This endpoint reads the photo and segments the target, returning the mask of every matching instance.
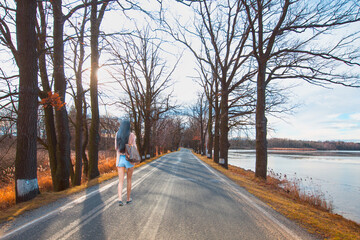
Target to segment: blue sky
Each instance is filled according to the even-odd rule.
[[[320,140],[318,141],[332,140],[355,141],[360,142],[360,88],[352,88],[335,85],[328,86],[332,88],[325,88],[313,85],[304,82],[291,89],[290,102],[300,105],[290,114],[283,114],[276,117],[268,116],[269,126],[268,138],[285,138],[301,140]],[[192,82],[191,78],[187,78],[185,70],[183,77],[176,82],[174,93],[179,103],[191,105],[196,97],[196,92],[202,89]],[[249,137],[254,138],[254,132],[252,132]],[[244,136],[243,132],[240,136]],[[233,133],[234,136],[238,133]]]
[[[298,105],[292,114],[285,114],[276,117],[268,116],[269,129],[268,134],[268,138],[285,138],[303,140],[320,140],[318,141],[332,140],[355,141],[360,142],[360,88],[352,88],[336,85],[327,85],[327,88],[316,86],[299,80],[290,82],[296,85],[291,91],[290,99],[291,103]],[[179,69],[173,74],[176,81],[174,92],[179,102],[191,105],[196,97],[196,92],[202,90],[192,80],[189,76],[198,76],[193,71],[195,60],[190,60],[192,57],[190,53],[185,53]],[[353,31],[353,28],[348,28],[343,30],[344,32]],[[339,37],[336,35],[328,35],[328,37]],[[254,138],[255,134],[253,130],[251,137]],[[246,135],[241,132],[241,136]]]
[[[277,118],[269,116],[268,119],[270,129],[267,135],[271,138],[274,137],[304,140],[351,140],[360,141],[360,88],[349,88],[341,86],[332,85],[330,89],[316,86],[301,82],[300,84],[291,90],[292,92],[290,100],[295,104],[299,104],[292,115],[282,115]],[[197,92],[202,89],[195,83],[192,78],[198,76],[194,70],[195,64],[192,54],[188,52],[184,52],[183,57],[179,64],[178,68],[174,73],[173,77],[175,82],[174,89],[174,95],[177,103],[184,106],[192,104],[195,102]],[[113,12],[105,14],[105,18],[102,26],[110,31],[125,27],[127,21],[119,21],[119,13]],[[182,52],[182,48],[176,49],[171,45],[168,50],[175,54]],[[100,83],[104,83],[112,80],[99,77]],[[115,18],[120,24],[113,24]],[[169,57],[176,59],[174,55]],[[254,133],[250,137],[254,138]],[[185,11],[179,11],[183,14]],[[180,4],[179,7],[184,7]]]
[[[341,140],[348,141],[355,140],[360,142],[360,88],[352,88],[335,85],[329,86],[331,89],[311,85],[306,82],[292,90],[295,94],[290,98],[295,103],[300,103],[299,107],[295,109],[295,114],[284,116],[284,120],[270,118],[270,125],[276,130],[270,133],[270,137],[275,137],[310,140]]]
[[[291,114],[283,114],[275,117],[271,116],[267,116],[269,125],[268,138],[285,138],[301,140],[311,140],[320,141],[331,140],[354,141],[360,142],[360,88],[353,88],[336,85],[329,85],[325,88],[310,84],[300,80],[291,80],[288,84],[296,86],[290,90],[289,99],[292,104],[298,105]],[[182,60],[180,62],[179,67],[174,73],[174,79],[176,82],[174,88],[174,95],[178,102],[184,106],[194,104],[197,92],[203,90],[190,78],[198,76],[194,70],[194,62],[191,53],[185,53]],[[255,131],[248,133],[250,138],[255,138]],[[244,135],[246,133],[239,133],[233,132],[231,136]]]

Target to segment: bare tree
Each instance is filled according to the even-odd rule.
[[[100,125],[99,109],[98,98],[98,79],[97,72],[99,68],[99,46],[98,42],[99,38],[100,27],[106,8],[109,4],[110,0],[103,1],[99,11],[97,7],[99,1],[95,0],[91,0],[91,14],[90,18],[91,28],[91,62],[90,85],[91,114],[91,122],[89,140],[89,170],[88,175],[91,180],[99,175],[98,162],[98,156],[100,137],[99,129]]]
[[[113,78],[117,80],[121,87],[124,91],[124,97],[120,97],[118,102],[124,109],[127,114],[130,118],[136,137],[137,145],[140,153],[143,154],[142,141],[142,119],[140,111],[141,111],[140,98],[140,94],[137,90],[136,85],[134,85],[135,81],[133,78],[132,70],[133,64],[130,60],[130,52],[126,51],[127,52],[123,55],[120,50],[113,45],[112,45],[112,52],[115,58],[119,65],[120,69],[116,71],[119,75],[113,74]],[[129,58],[129,61],[125,60]]]
[[[36,0],[17,0],[16,19],[17,47],[17,61],[19,69],[19,103],[17,125],[17,141],[15,165],[15,175],[16,201],[17,203],[30,200],[36,196],[39,192],[37,177],[37,131],[38,83],[37,74],[38,70],[36,44],[36,33],[35,29],[36,23]]]
[[[15,114],[11,111],[5,108],[1,110],[0,111],[0,132],[1,138],[8,136],[11,138],[16,131],[16,127],[15,122],[16,124],[15,116],[12,115]]]
[[[190,116],[189,116],[186,122],[186,125],[183,127],[181,143],[181,146],[188,148],[191,148],[198,152],[200,148],[199,143],[200,145],[199,127],[200,129],[199,123],[196,119]]]
[[[209,109],[208,103],[204,93],[199,93],[198,96],[196,103],[191,107],[191,110],[190,117],[194,119],[198,124],[199,128],[197,133],[200,138],[199,147],[200,154],[203,155],[205,154],[205,138],[207,130],[207,122],[208,124],[207,116]]]
[[[54,85],[54,90],[60,97],[62,102],[65,102],[65,97],[67,86],[65,75],[64,67],[64,23],[77,11],[87,6],[90,3],[83,3],[72,7],[72,5],[67,5],[66,8],[70,8],[67,14],[63,14],[63,7],[62,0],[51,1],[53,13],[53,49]],[[70,140],[69,125],[67,113],[65,105],[55,112],[57,140],[56,141],[56,171],[54,184],[54,188],[57,192],[63,190],[69,187],[69,178],[71,169],[70,148]]]
[[[85,52],[85,27],[88,20],[88,10],[86,5],[83,10],[83,14],[81,19],[79,23],[80,25],[79,27],[75,24],[69,21],[75,32],[75,36],[71,38],[71,42],[73,57],[71,60],[76,82],[76,93],[73,89],[73,94],[75,101],[76,115],[76,119],[74,123],[75,127],[75,166],[74,175],[72,178],[72,185],[80,185],[81,183],[83,154],[83,135],[84,131],[83,110],[83,101],[85,93],[82,82],[83,76],[83,66],[86,59]],[[85,0],[83,4],[87,4],[87,0]]]
[[[290,79],[294,78],[301,79],[314,84],[321,85],[332,83],[350,86],[358,85],[358,76],[339,72],[339,66],[344,67],[345,71],[350,72],[359,67],[359,58],[358,53],[351,50],[351,44],[359,39],[359,31],[354,31],[332,42],[322,43],[331,36],[326,34],[340,34],[342,27],[352,23],[360,21],[359,12],[359,6],[356,1],[346,0],[335,1],[275,0],[264,1],[258,0],[240,0],[246,8],[247,17],[251,32],[251,40],[258,71],[257,78],[256,132],[256,164],[255,175],[266,180],[267,166],[267,119],[265,115],[266,105],[266,90],[273,79]]]
[[[70,164],[71,164],[70,153],[70,137],[68,116],[65,106],[55,112],[57,139],[56,158],[57,162],[56,167],[56,176],[54,186],[55,191],[60,191],[69,188]],[[53,14],[53,37],[54,35],[53,42],[54,46],[53,48],[54,82],[55,90],[59,95],[62,101],[65,102],[66,86],[67,86],[64,68],[64,42],[63,38],[64,30],[64,24],[65,18],[62,9],[62,0],[52,0]]]
[[[48,96],[51,91],[49,80],[47,72],[46,57],[48,50],[46,39],[46,31],[47,27],[46,18],[46,14],[47,5],[43,6],[43,2],[38,2],[39,20],[36,25],[37,33],[37,45],[39,67],[42,87],[42,91],[39,91],[39,95],[44,101]],[[56,144],[57,144],[54,119],[53,108],[51,104],[50,104],[44,109],[45,115],[46,132],[47,138],[47,142],[41,141],[40,143],[44,144],[47,149],[48,149],[52,176],[54,182],[56,182],[55,178],[57,162],[56,159]],[[3,42],[12,52],[16,62],[18,57],[13,44],[12,41],[10,29],[7,25],[3,25],[1,33],[4,35]],[[6,9],[7,13],[6,16],[11,16],[12,9],[10,5],[2,5],[2,8]],[[12,104],[14,110],[17,115],[17,112],[14,99],[11,99]],[[10,99],[14,95],[9,87]],[[2,19],[1,24],[7,24]],[[8,19],[12,20],[11,17]],[[10,86],[10,81],[8,85]]]
[[[101,131],[102,134],[105,138],[103,142],[102,140],[102,148],[107,151],[108,150],[113,150],[114,144],[114,140],[117,132],[119,128],[120,124],[117,117],[115,117],[107,115],[102,115],[101,118],[101,125],[100,123]]]
[[[37,49],[39,53],[39,70],[42,88],[39,93],[40,99],[46,99],[51,91],[51,86],[48,74],[48,69],[46,56],[49,52],[47,40],[47,23],[46,19],[48,14],[46,11],[47,7],[46,3],[38,2],[38,10],[39,16],[37,24],[37,34],[38,40]],[[46,148],[48,152],[49,159],[51,172],[54,188],[55,190],[55,183],[57,164],[56,153],[57,143],[55,122],[54,113],[54,107],[50,104],[46,105],[48,106],[44,106],[44,112],[46,135],[47,139],[46,144]]]
[[[82,137],[83,133],[83,110],[82,110],[84,94],[82,83],[82,79],[83,65],[85,58],[84,42],[85,42],[84,36],[85,26],[87,20],[86,15],[87,17],[87,9],[85,6],[84,10],[84,14],[78,34],[77,46],[79,46],[79,53],[78,60],[77,69],[75,73],[76,77],[76,84],[77,88],[76,97],[76,125],[75,148],[76,155],[75,164],[75,174],[74,178],[73,185],[81,185],[82,165],[82,151],[83,153],[82,147],[83,141]],[[75,52],[74,56],[77,56],[77,49],[75,46]],[[76,65],[76,59],[74,59],[74,68]]]
[[[12,70],[11,66],[18,65],[18,51],[13,41],[16,36],[16,2],[5,1],[0,3],[0,16],[1,14],[0,23],[0,52],[2,55],[0,70],[0,110],[2,113],[0,119],[6,135],[11,134],[16,132],[16,122],[18,111],[18,105],[19,87],[18,85],[19,73],[16,67]]]
[[[135,131],[139,131],[138,126],[139,128],[142,121],[144,125],[144,140],[142,146],[140,146],[141,153],[145,156],[155,152],[151,150],[151,131],[154,121],[158,120],[160,115],[174,108],[170,101],[171,93],[164,93],[171,85],[171,76],[176,66],[176,63],[169,73],[166,71],[167,63],[160,58],[161,48],[161,42],[155,42],[150,36],[150,30],[149,28],[142,32],[138,29],[136,37],[128,36],[123,38],[124,50],[123,54],[113,47],[114,55],[121,66],[122,78],[115,77],[127,94],[129,100],[120,102],[122,105],[131,109],[131,115],[136,126]]]
[[[93,30],[96,36],[92,35],[93,39],[92,41],[95,45],[95,50],[97,41],[100,23],[103,15],[100,10],[99,16],[97,16],[97,5],[102,4],[107,6],[108,1],[104,1],[84,2],[77,5],[69,4],[63,5],[61,0],[56,0],[51,2],[53,7],[54,25],[53,51],[55,91],[60,95],[61,99],[65,102],[65,95],[67,83],[66,81],[64,69],[64,23],[77,11],[93,4],[96,11],[95,16],[96,20],[93,25]],[[57,142],[56,157],[57,157],[55,190],[61,190],[66,189],[69,185],[69,175],[72,170],[70,158],[70,141],[69,126],[66,108],[62,107],[60,110],[56,111]],[[97,160],[98,159],[97,148],[95,148],[96,154],[91,156],[95,156],[95,163],[91,169],[92,173],[91,176],[94,177],[98,175]],[[98,52],[97,48],[93,55],[94,64],[96,62],[93,74],[96,78],[96,74],[98,65]],[[96,85],[93,89],[92,94],[92,99],[97,99],[97,79],[93,78],[92,87],[96,81]],[[95,131],[95,135],[89,138],[97,141],[91,143],[98,147],[99,134],[94,127]],[[94,107],[93,117],[96,118],[96,112],[98,112],[98,106],[97,102],[92,104]],[[63,14],[63,7],[68,10],[67,14]],[[100,126],[98,125],[95,118],[94,126]]]
[[[157,148],[157,153],[166,153],[168,150],[173,151],[178,149],[180,145],[180,143],[182,136],[183,126],[181,118],[178,117],[166,116],[157,121],[156,124],[154,132],[155,134],[154,139],[154,143]]]
[[[87,109],[88,107],[86,102],[86,98],[84,96],[83,101],[83,115],[82,113],[83,119],[83,134],[84,132],[82,147],[82,153],[83,169],[83,173],[87,175],[88,175],[88,158],[86,152],[86,148],[88,144],[89,132],[88,128],[87,113]]]
[[[203,65],[200,60],[198,70],[199,74],[199,78],[197,82],[203,87],[205,95],[209,104],[208,114],[207,133],[207,146],[208,158],[213,158],[215,163],[219,163],[220,135],[220,94],[220,81],[212,71],[205,68],[207,67]],[[212,154],[212,150],[214,147],[214,157]]]
[[[199,77],[197,81],[202,87],[208,103],[208,117],[206,139],[206,145],[207,157],[211,159],[212,157],[212,152],[214,141],[213,122],[219,122],[220,114],[218,101],[216,101],[217,96],[219,96],[219,82],[218,80],[211,71],[207,71],[200,61],[198,71]],[[219,149],[219,139],[217,136],[217,143],[215,140],[215,144],[217,144],[217,149]],[[217,153],[216,160],[214,157],[214,161],[218,163],[218,159],[219,157]],[[213,117],[213,109],[215,114]],[[217,125],[217,131],[218,129],[218,123]]]
[[[209,65],[213,76],[218,79],[220,87],[219,92],[216,96],[220,96],[220,126],[220,135],[219,139],[220,145],[220,158],[224,167],[227,168],[228,163],[227,158],[229,145],[228,141],[229,123],[229,94],[248,80],[252,78],[255,72],[250,68],[246,64],[251,55],[252,50],[246,44],[250,32],[250,28],[245,17],[244,7],[241,1],[207,1],[205,0],[193,5],[197,18],[195,22],[195,30],[193,31],[187,26],[177,31],[165,21],[167,32],[176,40],[182,43],[190,49],[201,66]],[[199,50],[188,40],[190,36],[201,41],[201,49]]]
[[[54,2],[50,3],[42,2],[38,2],[39,22],[37,26],[38,38],[39,65],[41,81],[43,90],[39,93],[43,101],[47,99],[49,93],[52,93],[52,84],[49,79],[48,74],[48,63],[53,66],[59,66],[54,68],[55,91],[61,95],[61,100],[64,101],[65,94],[67,87],[64,69],[64,49],[63,45],[66,43],[63,38],[65,21],[69,19],[76,11],[87,7],[88,3],[85,2],[70,9],[68,14],[63,15],[63,9],[64,5],[60,2]],[[47,104],[44,108],[47,140],[47,149],[49,153],[50,164],[54,188],[57,191],[67,188],[69,185],[68,180],[70,175],[74,185],[74,174],[70,159],[70,133],[68,133],[68,122],[64,117],[68,115],[64,106],[59,110],[55,108],[50,104]],[[82,72],[84,40],[84,30],[79,29],[82,34],[75,33],[74,38],[68,37],[74,41],[77,40],[80,46],[80,51],[74,54],[75,60],[80,54],[80,63],[78,68],[75,73],[75,78],[80,79]],[[56,36],[53,41],[54,47],[49,46],[52,42],[48,40],[47,31],[48,25],[47,20],[51,13],[49,3],[53,6],[52,10],[56,21],[54,21],[54,36]],[[58,127],[55,129],[54,109],[58,121],[64,121],[55,125]],[[81,99],[80,106],[82,106],[82,93],[79,100]],[[50,55],[50,62],[45,58]],[[77,90],[82,92],[82,85]],[[66,5],[66,9],[72,6]],[[59,141],[64,141],[60,145]],[[58,149],[59,145],[63,148]],[[79,105],[79,101],[75,102]],[[76,60],[73,64],[76,65]],[[80,113],[83,112],[81,108]]]
[[[11,77],[7,77],[5,72],[1,70],[2,77],[0,77],[2,83],[6,83],[1,87],[3,87],[0,91],[1,94],[0,99],[0,110],[2,114],[0,114],[0,120],[2,128],[1,130],[3,135],[7,135],[12,136],[16,131],[17,108],[18,98],[18,91],[17,86],[13,87],[14,80],[18,78],[18,74]]]

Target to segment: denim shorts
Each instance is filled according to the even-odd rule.
[[[118,163],[117,167],[126,167],[127,169],[135,166],[133,165],[128,161],[126,159],[125,155],[121,155],[120,154]]]

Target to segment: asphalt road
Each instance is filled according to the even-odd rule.
[[[169,154],[149,164],[135,170],[133,178],[133,203],[119,207],[117,201],[117,179],[108,181],[78,194],[24,214],[13,221],[0,226],[0,239],[316,239],[297,225],[276,212],[220,173],[208,167],[199,160],[188,150],[183,150]],[[124,189],[124,200],[127,194]]]

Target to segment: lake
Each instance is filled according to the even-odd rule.
[[[295,177],[302,180],[304,189],[308,190],[312,188],[315,190],[320,189],[324,194],[326,199],[332,201],[334,212],[354,221],[360,223],[360,151],[317,151],[289,152],[269,150],[268,159],[268,171],[271,169],[276,173],[286,174],[288,179]],[[229,164],[254,171],[255,169],[255,150],[229,150]]]

